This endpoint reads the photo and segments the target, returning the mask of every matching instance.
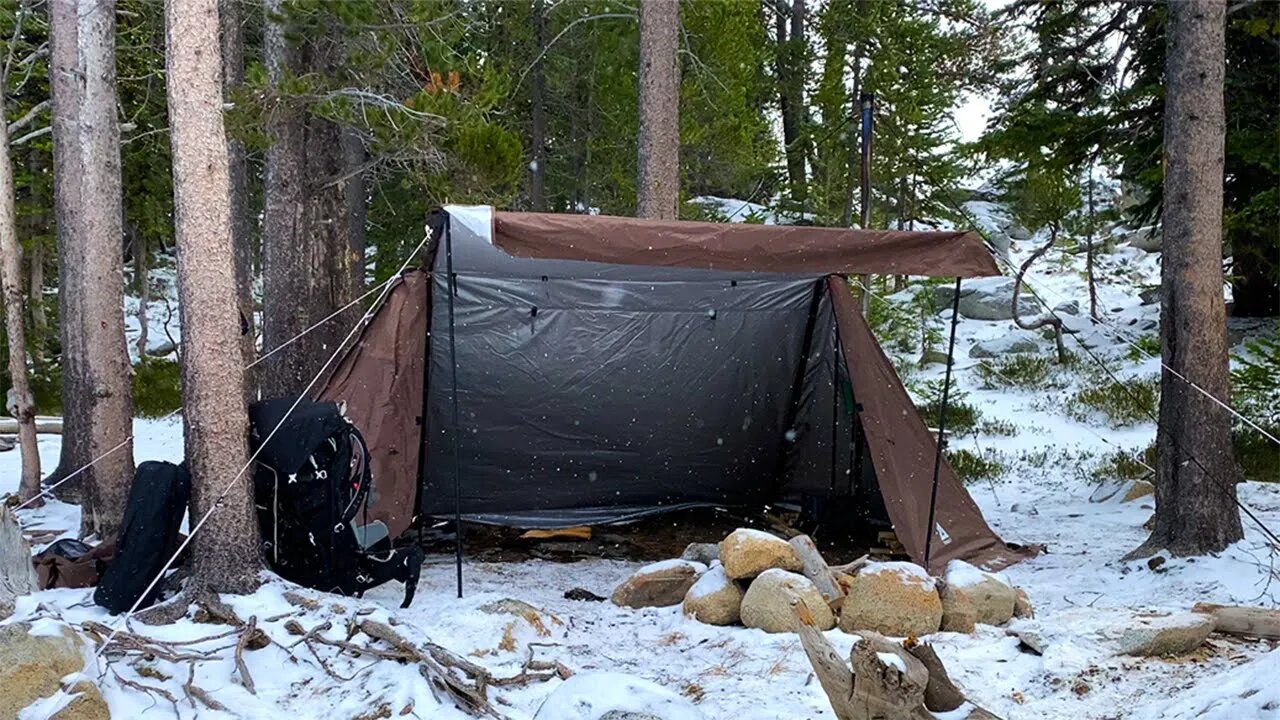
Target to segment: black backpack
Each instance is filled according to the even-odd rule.
[[[180,526],[187,510],[191,487],[190,475],[185,465],[148,460],[137,467],[116,546],[115,555],[101,576],[94,594],[94,601],[114,615],[128,610],[137,602],[179,546]],[[156,584],[138,606],[150,606],[160,596],[160,583]]]
[[[406,583],[404,607],[409,607],[415,591],[424,555],[416,544],[396,549],[384,523],[368,518],[370,495],[374,491],[367,446],[357,428],[346,419],[336,403],[301,401],[293,409],[293,398],[262,401],[250,406],[251,444],[257,454],[254,475],[254,494],[265,556],[270,566],[282,577],[310,588],[346,595],[362,596],[363,592],[393,579]]]

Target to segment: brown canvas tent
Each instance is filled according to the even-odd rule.
[[[1030,551],[1005,544],[993,531],[945,459],[936,469],[937,445],[859,311],[843,275],[868,272],[957,278],[999,274],[989,253],[975,233],[875,231],[641,220],[615,217],[496,212],[486,207],[450,207],[438,215],[427,269],[405,273],[317,395],[342,403],[369,443],[377,493],[369,513],[396,537],[418,517],[436,516],[528,527],[558,527],[621,521],[656,512],[699,506],[752,506],[842,495],[861,509],[849,522],[887,518],[910,555],[937,570],[956,557],[993,569],[1018,561]],[[936,518],[929,533],[936,474]]]

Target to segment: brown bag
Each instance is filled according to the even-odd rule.
[[[32,558],[38,585],[41,590],[53,588],[82,588],[95,586],[115,554],[115,543],[104,543],[92,548],[77,540],[65,539],[56,542]]]

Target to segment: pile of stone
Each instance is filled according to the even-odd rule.
[[[1026,594],[1010,585],[1005,579],[959,560],[949,563],[942,578],[931,577],[922,567],[908,562],[869,562],[863,559],[843,566],[829,567],[806,535],[788,541],[759,530],[737,529],[718,544],[691,544],[680,559],[668,560],[643,567],[617,587],[611,599],[617,605],[635,608],[682,605],[685,615],[711,625],[741,625],[773,633],[797,631],[796,605],[803,604],[813,619],[813,624],[822,630],[871,631],[894,637],[921,636],[941,631],[972,633],[976,624],[1003,625],[1015,617],[1031,617],[1032,609]]]

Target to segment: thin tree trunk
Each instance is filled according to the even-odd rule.
[[[546,209],[545,188],[545,136],[546,128],[545,105],[545,76],[543,58],[546,48],[545,26],[546,22],[544,0],[533,0],[533,15],[535,38],[535,50],[538,54],[532,70],[531,131],[532,158],[530,169],[530,206],[533,211],[543,213]]]
[[[1166,57],[1164,150],[1165,160],[1161,311],[1162,363],[1224,403],[1230,402],[1221,256],[1225,122],[1224,115],[1224,60],[1225,0],[1184,0],[1169,4]],[[1230,435],[1230,417],[1227,411],[1166,369],[1162,375],[1157,448],[1156,509],[1152,534],[1137,555],[1165,549],[1176,555],[1192,555],[1220,551],[1243,536],[1237,505],[1235,467]]]
[[[252,291],[253,277],[253,256],[246,149],[242,141],[228,136],[228,157],[230,217],[236,276],[237,302],[241,333],[239,342],[243,364],[247,367],[256,357],[255,311]],[[221,30],[221,48],[224,100],[231,103],[233,94],[243,85],[245,68],[244,49],[244,34],[240,10],[241,0],[221,0],[219,7]],[[250,402],[257,398],[253,367],[245,371],[245,398]]]
[[[40,494],[41,474],[35,423],[35,407],[28,380],[21,247],[17,235],[17,221],[15,207],[15,185],[6,123],[0,122],[0,277],[5,307],[5,324],[8,346],[8,367],[11,383],[10,397],[6,399],[6,409],[17,419],[22,468],[18,491],[19,500],[24,503],[32,500]],[[6,117],[3,91],[0,87],[0,120]]]
[[[802,121],[804,109],[803,91],[805,36],[805,0],[793,0],[791,7],[787,9],[784,2],[777,3],[775,20],[776,70],[787,173],[791,199],[797,204],[799,211],[807,195],[806,150],[802,137]]]
[[[123,320],[123,261],[120,145],[115,82],[115,0],[82,0],[54,15],[64,22],[75,22],[77,65],[72,81],[78,85],[78,106],[73,109],[75,124],[74,143],[55,172],[76,172],[75,196],[66,199],[75,205],[74,219],[59,261],[77,266],[68,286],[62,286],[64,332],[81,334],[63,347],[64,370],[72,382],[64,382],[64,437],[77,440],[63,445],[62,463],[68,473],[85,465],[82,534],[96,533],[102,540],[116,537],[133,475],[131,369],[125,344]]]
[[[1056,242],[1057,235],[1059,231],[1057,227],[1050,227],[1050,240],[1032,253],[1023,263],[1016,274],[1012,298],[1012,315],[1016,326],[1025,330],[1037,330],[1043,327],[1049,326],[1053,328],[1059,364],[1066,364],[1066,355],[1062,335],[1062,322],[1057,316],[1050,314],[1031,322],[1024,321],[1021,317],[1019,312],[1022,283],[1026,273],[1032,264],[1046,253]]]
[[[27,256],[29,274],[28,295],[28,305],[31,322],[32,335],[30,351],[34,365],[40,367],[44,359],[46,334],[48,327],[47,315],[44,306],[44,258],[45,252],[43,239],[37,236],[39,232],[32,232],[31,237],[31,249]]]
[[[679,67],[677,51],[678,0],[640,0],[640,41],[639,104],[640,120],[638,150],[639,159],[637,217],[674,220],[678,213],[679,181]]]
[[[128,231],[132,238],[131,243],[134,265],[134,290],[138,297],[139,302],[136,318],[139,324],[139,334],[136,345],[137,354],[140,361],[145,358],[149,339],[148,307],[150,294],[149,271],[149,251],[141,235],[137,230],[136,225],[130,224]]]
[[[1097,292],[1094,266],[1095,250],[1094,244],[1095,240],[1095,221],[1094,182],[1093,165],[1091,161],[1089,171],[1087,192],[1088,216],[1087,224],[1088,230],[1086,240],[1087,244],[1086,251],[1086,270],[1089,298],[1090,317],[1096,323],[1099,319],[1097,308]]]
[[[244,387],[244,377],[240,353],[225,351],[240,341],[239,319],[224,310],[237,304],[238,296],[231,222],[228,152],[221,112],[223,95],[218,40],[218,0],[169,0],[166,6],[166,74],[173,164],[175,223],[179,262],[178,287],[183,309],[183,398],[186,415],[185,453],[193,477],[192,516],[198,519],[217,504],[217,509],[193,539],[193,583],[196,589],[245,593],[257,586],[258,532],[248,477],[243,475],[248,459],[246,441],[247,414],[243,395],[226,389]],[[230,484],[230,491],[219,500],[220,493]]]

